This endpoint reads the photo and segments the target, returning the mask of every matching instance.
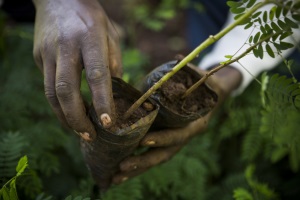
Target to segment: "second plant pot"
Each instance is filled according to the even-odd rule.
[[[205,115],[215,107],[218,99],[217,95],[207,83],[203,84],[185,98],[182,97],[186,90],[201,78],[206,73],[189,64],[188,66],[185,66],[174,75],[159,88],[151,97],[156,100],[160,107],[159,112],[152,126],[153,129],[171,128],[184,127],[189,123]],[[177,64],[178,61],[174,60],[166,63],[156,68],[146,76],[142,86],[142,92],[145,92],[158,81]]]

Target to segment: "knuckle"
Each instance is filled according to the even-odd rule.
[[[94,83],[99,83],[103,81],[103,80],[106,76],[104,72],[102,72],[104,71],[98,68],[93,68],[95,69],[91,69],[87,74],[87,78],[89,82]]]
[[[73,88],[72,84],[69,83],[64,81],[58,81],[56,84],[56,94],[58,98],[64,99],[68,98],[72,96]]]
[[[46,87],[45,85],[45,95],[51,105],[55,108],[59,106],[59,104],[57,99],[56,94],[53,88],[49,87]]]
[[[65,34],[64,33],[60,33],[56,36],[55,40],[57,44],[61,44],[60,45],[65,43],[67,39]]]

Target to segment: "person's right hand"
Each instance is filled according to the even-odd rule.
[[[81,135],[84,139],[89,140],[95,137],[95,131],[93,126],[86,114],[86,110],[84,104],[80,91],[81,75],[83,68],[86,70],[86,76],[92,96],[93,105],[96,111],[98,118],[104,127],[109,127],[112,123],[114,119],[114,106],[112,98],[111,80],[111,76],[120,77],[122,73],[121,60],[121,55],[118,43],[118,36],[114,28],[97,0],[35,0],[36,14],[34,44],[34,57],[37,64],[44,75],[45,94],[52,108],[60,120]]]

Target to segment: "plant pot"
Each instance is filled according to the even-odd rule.
[[[167,81],[151,96],[160,106],[159,112],[151,128],[155,129],[184,127],[185,126],[192,121],[204,116],[213,109],[216,105],[218,98],[217,94],[211,88],[207,83],[201,85],[187,97],[183,99],[181,98],[187,89],[201,78],[205,73],[205,72],[190,64],[185,66],[174,75]],[[146,76],[142,86],[142,91],[145,92],[158,81],[177,64],[178,61],[170,61],[156,68]]]
[[[100,124],[95,111],[93,107],[90,108],[89,114],[97,133],[96,139],[91,142],[85,141],[82,139],[81,144],[84,157],[88,167],[94,179],[101,190],[104,191],[110,186],[112,177],[119,168],[119,164],[123,159],[132,154],[139,144],[140,141],[144,136],[153,122],[158,112],[158,106],[151,100],[146,100],[153,105],[153,110],[149,111],[142,108],[142,105],[127,121],[121,120],[124,113],[141,95],[141,93],[130,85],[118,78],[112,78],[113,95],[118,119],[115,126],[109,129],[106,129]]]

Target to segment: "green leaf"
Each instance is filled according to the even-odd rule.
[[[281,49],[280,44],[279,44],[275,42],[273,44],[277,50],[279,54],[280,52],[281,54]]]
[[[276,24],[277,23],[271,22],[271,26],[275,31],[276,32],[280,32],[281,31],[280,27]]]
[[[293,19],[299,22],[300,22],[300,14],[293,14],[292,17]]]
[[[246,9],[242,7],[240,8],[233,7],[229,10],[234,14],[239,14],[244,12],[245,10]]]
[[[263,107],[267,106],[266,105],[266,95],[265,95],[267,88],[267,86],[269,82],[269,77],[266,72],[263,72],[261,78],[261,99]]]
[[[298,24],[286,17],[284,20],[286,23],[287,24],[291,27],[294,28],[298,28]]]
[[[257,18],[262,12],[263,11],[259,11],[255,13],[250,17],[253,19]]]
[[[264,11],[263,16],[263,21],[266,23],[268,19],[268,15],[267,11]]]
[[[260,29],[263,34],[266,34],[267,33],[264,26],[260,26]]]
[[[2,187],[0,191],[1,192],[0,195],[2,193],[3,200],[9,200],[10,199],[9,192],[9,191],[7,187]]]
[[[262,21],[261,18],[257,18],[253,21],[256,22],[257,22],[261,25],[262,25]]]
[[[254,23],[250,21],[252,20],[250,18],[246,18],[248,19],[245,19],[241,22],[238,24],[243,25],[250,23]]]
[[[270,11],[269,14],[269,19],[272,21],[274,18],[276,12],[277,6],[273,6]]]
[[[252,200],[254,199],[250,192],[247,190],[243,188],[238,188],[234,190],[233,193],[234,193],[233,196],[235,200]]]
[[[16,168],[17,176],[21,175],[28,165],[28,160],[26,155],[24,156],[20,159]]]
[[[171,19],[175,16],[176,12],[175,14],[175,10],[171,9],[160,9],[162,10],[158,10],[155,14],[156,17],[162,19],[166,20]]]
[[[279,36],[279,34],[276,34],[271,37],[271,38],[273,41],[277,41],[276,40]]]
[[[272,34],[273,30],[270,26],[269,24],[265,24],[265,26],[264,27],[267,32],[271,32]]]
[[[278,20],[277,22],[281,29],[286,30],[289,28],[286,23],[281,20]]]
[[[281,50],[285,50],[291,48],[295,47],[294,46],[293,44],[286,42],[280,41],[280,48]]]
[[[231,55],[225,55],[225,58],[232,59],[233,56]]]
[[[269,55],[273,58],[275,58],[274,52],[273,51],[269,44],[266,44],[266,50]]]
[[[280,7],[277,7],[275,15],[276,15],[276,18],[279,18],[281,16],[282,8],[283,7],[278,6]]]
[[[252,34],[249,39],[249,43],[252,43],[253,39],[253,38]]]
[[[260,35],[262,33],[258,32],[257,32],[254,37],[253,42],[256,43],[259,41]]]
[[[15,179],[13,179],[10,184],[10,186],[9,195],[11,200],[18,200],[18,197],[16,189],[16,184]]]
[[[263,54],[264,54],[262,45],[260,44],[258,47],[258,53],[260,58],[263,59]]]
[[[291,1],[286,1],[288,2],[284,5],[282,14],[285,16],[287,15],[291,7],[293,2]]]
[[[252,27],[253,23],[254,22],[251,22],[247,24],[244,28],[244,29],[248,29],[248,28]]]
[[[272,152],[271,157],[271,161],[274,163],[280,160],[288,154],[288,149],[283,147],[279,147],[277,148]]]
[[[235,21],[236,20],[242,16],[243,16],[243,13],[239,14],[238,14],[234,16]]]
[[[280,35],[280,40],[282,40],[292,35],[294,33],[292,32],[284,32],[284,33]]]
[[[255,57],[258,58],[259,56],[258,50],[259,49],[255,48],[252,50]]]
[[[227,1],[226,3],[229,7],[233,8],[237,8],[243,5],[243,3],[242,2],[232,1]]]
[[[256,2],[256,0],[250,0],[248,4],[245,6],[248,8],[252,7]]]

